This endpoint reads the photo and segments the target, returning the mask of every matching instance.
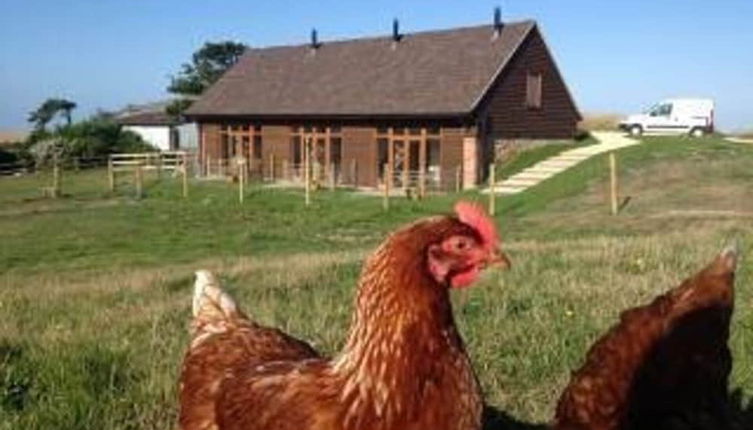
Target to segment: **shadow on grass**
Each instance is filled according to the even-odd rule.
[[[719,416],[705,416],[697,417],[695,422],[676,422],[666,423],[660,427],[650,427],[655,430],[753,430],[753,399],[746,401],[741,390],[734,390],[727,398],[724,406],[724,410],[719,412]],[[518,420],[500,409],[490,406],[485,406],[483,422],[483,430],[548,430],[552,428],[549,424],[529,423]],[[628,426],[620,430],[633,430],[646,429],[645,427]]]
[[[544,430],[549,428],[548,426],[541,424],[526,423],[518,420],[500,409],[487,405],[484,410],[483,423],[483,430]]]

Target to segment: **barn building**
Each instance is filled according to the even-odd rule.
[[[320,43],[313,31],[310,44],[251,49],[189,108],[186,115],[199,124],[200,144],[199,155],[205,173],[215,165],[241,156],[253,172],[266,178],[298,179],[307,149],[315,166],[315,176],[332,174],[339,184],[362,187],[382,187],[386,172],[392,172],[395,186],[406,186],[420,177],[432,188],[472,187],[483,180],[496,143],[508,139],[565,139],[574,137],[580,115],[535,21],[502,23],[497,16],[493,25],[401,34],[395,22],[391,36]]]

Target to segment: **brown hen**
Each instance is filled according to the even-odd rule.
[[[588,353],[585,364],[573,375],[558,403],[554,426],[555,430],[700,429],[733,429],[726,410],[728,391],[727,381],[731,368],[731,355],[727,344],[734,299],[734,276],[738,251],[729,247],[701,272],[683,282],[680,286],[657,298],[650,304],[624,312],[619,323],[593,345]]]
[[[194,335],[182,369],[180,425],[182,429],[261,430],[473,430],[481,427],[482,401],[480,391],[462,340],[455,326],[448,289],[468,286],[475,281],[480,270],[490,264],[508,265],[508,260],[499,250],[499,241],[494,224],[478,207],[460,202],[456,207],[456,216],[443,216],[421,220],[390,235],[366,262],[359,280],[353,319],[345,349],[334,359],[321,358],[311,347],[276,330],[261,327],[249,321],[206,272],[199,272],[194,310]]]

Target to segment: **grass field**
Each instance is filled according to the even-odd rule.
[[[201,267],[216,270],[245,309],[258,320],[312,341],[320,349],[333,354],[342,345],[350,316],[353,289],[363,257],[395,226],[424,215],[448,211],[457,198],[482,199],[478,194],[435,196],[421,203],[395,199],[389,213],[382,212],[380,199],[344,192],[315,193],[313,206],[305,210],[300,191],[251,188],[242,207],[233,185],[214,182],[192,182],[189,199],[182,200],[177,180],[149,181],[144,200],[135,200],[125,178],[117,195],[108,194],[103,171],[87,171],[64,176],[64,199],[41,199],[39,188],[49,182],[45,175],[0,179],[0,429],[173,429],[176,412],[176,375],[187,336],[193,271]],[[621,192],[628,200],[618,217],[608,215],[606,157],[598,156],[519,195],[498,199],[498,221],[514,266],[508,273],[489,273],[479,285],[454,298],[457,318],[490,403],[522,425],[546,422],[551,417],[558,394],[592,341],[614,322],[623,309],[645,302],[699,269],[731,238],[739,236],[748,255],[753,247],[753,146],[714,140],[656,139],[619,151]],[[731,343],[735,362],[730,385],[741,394],[741,409],[753,399],[753,268],[748,257],[740,269]]]

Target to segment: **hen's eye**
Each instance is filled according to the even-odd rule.
[[[466,248],[467,245],[465,241],[463,240],[458,240],[456,243],[456,247],[458,250],[462,250]]]

